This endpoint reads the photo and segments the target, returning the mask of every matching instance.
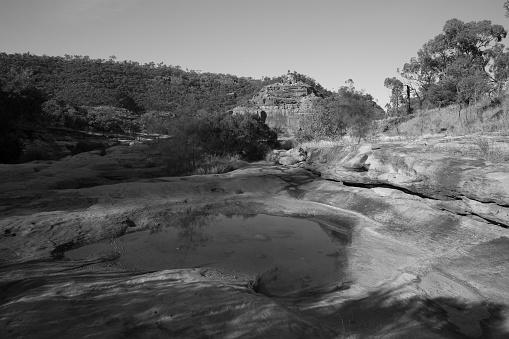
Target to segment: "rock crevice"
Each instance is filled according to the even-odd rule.
[[[382,142],[375,145],[369,144],[358,146],[340,146],[324,148],[311,148],[306,150],[308,155],[305,167],[320,174],[324,179],[341,182],[346,186],[365,188],[384,188],[396,190],[407,195],[429,200],[431,205],[438,209],[461,215],[469,215],[477,217],[489,223],[507,228],[509,227],[509,164],[493,164],[480,159],[459,156],[438,152],[432,147],[415,144],[411,145],[400,142]]]

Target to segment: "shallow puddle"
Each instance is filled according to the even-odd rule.
[[[110,253],[117,254],[115,260],[118,264],[134,270],[157,270],[181,268],[212,267],[259,275],[267,293],[273,295],[284,295],[305,289],[309,289],[340,282],[346,262],[344,249],[348,242],[348,234],[322,224],[304,219],[263,215],[248,216],[236,215],[232,216],[213,215],[198,218],[192,222],[176,228],[170,227],[155,231],[146,231],[129,234],[116,239],[114,243],[95,243],[64,253],[67,258],[74,260],[90,257],[104,256]]]

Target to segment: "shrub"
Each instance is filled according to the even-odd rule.
[[[201,175],[206,174],[217,174],[226,173],[237,169],[243,166],[243,162],[237,157],[227,157],[207,156],[202,162],[192,173]]]
[[[197,119],[187,123],[186,129],[188,137],[192,138],[207,154],[224,156],[227,155],[238,155],[250,160],[259,160],[263,158],[269,149],[277,147],[277,134],[261,121],[260,117],[255,114],[235,115],[226,113],[212,115],[201,119]]]
[[[410,119],[395,126],[388,134],[396,134],[411,138],[416,138],[420,136],[428,134],[445,133],[449,135],[462,135],[475,133],[496,132],[506,132],[509,127],[509,116],[507,107],[509,106],[509,99],[504,97],[497,98],[486,98],[478,102],[476,105],[472,104],[464,107],[458,104],[451,105],[446,107],[423,110],[418,110],[416,114]],[[501,105],[496,105],[497,102],[501,102]]]
[[[263,123],[257,115],[235,115],[226,113],[220,114],[208,115],[204,117],[196,116],[191,118],[187,117],[171,119],[172,125],[168,124],[170,138],[158,141],[153,144],[162,153],[166,155],[165,160],[169,175],[175,176],[196,173],[220,173],[235,169],[231,164],[236,162],[222,160],[219,162],[212,159],[221,159],[244,158],[250,160],[258,160],[263,159],[266,153],[277,145],[277,134]]]
[[[167,174],[170,176],[177,176],[191,174],[193,171],[200,162],[204,154],[203,150],[199,149],[192,141],[184,137],[173,137],[168,139],[162,139],[155,142],[154,145],[160,153],[164,154],[164,163],[166,164]]]
[[[321,100],[316,101],[313,107],[313,113],[305,116],[300,122],[300,129],[296,134],[299,141],[304,141],[319,140],[323,139],[330,140],[341,138],[347,134],[355,139],[359,142],[370,134],[373,127],[373,120],[384,112],[373,100],[369,94],[347,87],[341,87],[337,93]]]

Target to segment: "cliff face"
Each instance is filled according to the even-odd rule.
[[[299,120],[305,115],[313,112],[314,102],[322,97],[313,87],[301,81],[297,81],[290,72],[282,82],[266,86],[261,90],[244,106],[240,106],[233,109],[234,114],[256,113],[271,127],[281,128],[285,134],[292,135],[300,128]]]

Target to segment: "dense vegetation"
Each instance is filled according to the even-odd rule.
[[[259,80],[228,75],[186,71],[177,66],[149,63],[144,65],[131,61],[116,62],[114,55],[108,60],[66,55],[62,57],[37,56],[29,53],[19,54],[0,53],[0,118],[2,122],[0,138],[1,162],[11,162],[17,160],[23,147],[17,134],[21,128],[38,128],[46,126],[92,131],[107,134],[146,132],[172,135],[172,145],[167,146],[183,165],[183,171],[192,171],[198,160],[209,155],[219,156],[238,155],[250,159],[257,159],[263,156],[269,147],[274,147],[277,136],[255,115],[236,116],[226,113],[236,106],[247,104],[250,98],[264,86],[282,80],[283,76]],[[304,139],[342,136],[348,131],[360,138],[365,135],[370,122],[381,110],[370,95],[355,90],[352,82],[335,93],[326,90],[312,78],[294,71],[292,75],[297,80],[310,85],[323,97],[314,107],[315,114],[304,121],[300,137]]]
[[[390,114],[396,115],[403,111],[410,113],[416,108],[427,108],[442,107],[453,104],[458,104],[462,107],[475,103],[482,98],[486,96],[496,97],[500,95],[503,87],[509,78],[509,52],[505,51],[505,46],[499,42],[507,36],[507,31],[503,26],[493,24],[488,20],[466,23],[457,19],[451,19],[446,22],[442,32],[424,44],[414,57],[399,70],[402,80],[395,78],[387,78],[384,83],[391,91],[390,103],[387,108]]]
[[[18,131],[23,128],[58,127],[99,132],[106,134],[120,134],[146,132],[172,135],[173,153],[191,170],[199,159],[209,156],[239,155],[251,159],[260,158],[276,141],[276,135],[255,115],[235,116],[229,113],[234,107],[249,104],[249,99],[264,86],[281,81],[283,77],[256,79],[184,70],[179,67],[153,63],[141,64],[131,61],[116,62],[114,55],[108,60],[66,55],[62,57],[37,56],[29,53],[19,54],[0,53],[0,162],[14,162],[18,160],[23,148]],[[467,23],[457,19],[446,21],[442,32],[424,44],[414,57],[399,70],[400,78],[386,78],[384,84],[390,91],[390,103],[386,106],[388,115],[408,114],[422,108],[439,108],[455,104],[461,109],[482,102],[491,105],[501,101],[503,89],[509,78],[509,53],[500,41],[508,35],[506,29],[487,20]],[[349,135],[359,141],[372,131],[373,122],[385,115],[372,96],[356,89],[351,79],[334,94],[309,77],[293,71],[294,79],[311,85],[322,97],[315,102],[312,112],[300,121],[301,128],[296,136],[302,140],[333,139]]]
[[[239,156],[248,160],[257,160],[263,158],[269,151],[277,146],[277,134],[261,121],[259,115],[235,115],[224,112],[202,116],[196,116],[190,119],[180,120],[171,120],[163,122],[162,126],[173,138],[158,143],[164,153],[169,155],[167,163],[169,175],[179,175],[185,173],[195,173],[197,169],[204,168],[210,165],[209,157],[218,158],[227,158],[233,156]]]
[[[75,106],[112,106],[124,108],[136,113],[151,111],[168,111],[178,114],[191,113],[199,109],[205,109],[211,111],[222,111],[237,104],[238,101],[249,97],[264,85],[277,81],[277,79],[258,80],[222,74],[203,73],[195,71],[184,71],[180,67],[154,63],[142,64],[131,61],[116,62],[113,57],[109,60],[67,55],[63,57],[35,56],[28,53],[20,54],[10,54],[0,53],[0,73],[3,81],[9,83],[17,81],[29,81],[49,99]]]
[[[372,126],[375,119],[383,118],[384,112],[374,100],[371,95],[355,89],[352,79],[347,81],[348,86],[341,86],[337,93],[333,93],[316,102],[314,109],[315,113],[307,116],[301,121],[301,129],[296,136],[305,141],[325,139],[334,139],[342,137],[348,134],[358,142],[372,131]]]
[[[142,65],[132,61],[116,62],[112,56],[109,60],[100,60],[79,56],[54,57],[33,55],[29,53],[19,54],[0,53],[0,153],[2,162],[16,161],[22,149],[18,136],[20,128],[37,128],[46,126],[85,130],[106,133],[131,133],[140,131],[166,134],[187,129],[186,122],[216,118],[225,126],[235,121],[240,129],[245,127],[238,119],[222,114],[242,102],[247,100],[263,86],[280,80],[277,78],[258,80],[229,75],[184,71],[180,67],[151,63]],[[231,148],[231,152],[240,152],[249,157],[258,152],[248,149],[242,151]],[[265,135],[266,142],[270,143],[272,136]],[[223,148],[210,153],[225,153]],[[248,117],[257,125],[255,117]],[[247,145],[239,140],[238,145]],[[208,136],[216,132],[207,131]],[[210,128],[215,128],[214,124],[209,124]],[[206,129],[202,123],[201,131]],[[239,131],[229,131],[234,134]]]

